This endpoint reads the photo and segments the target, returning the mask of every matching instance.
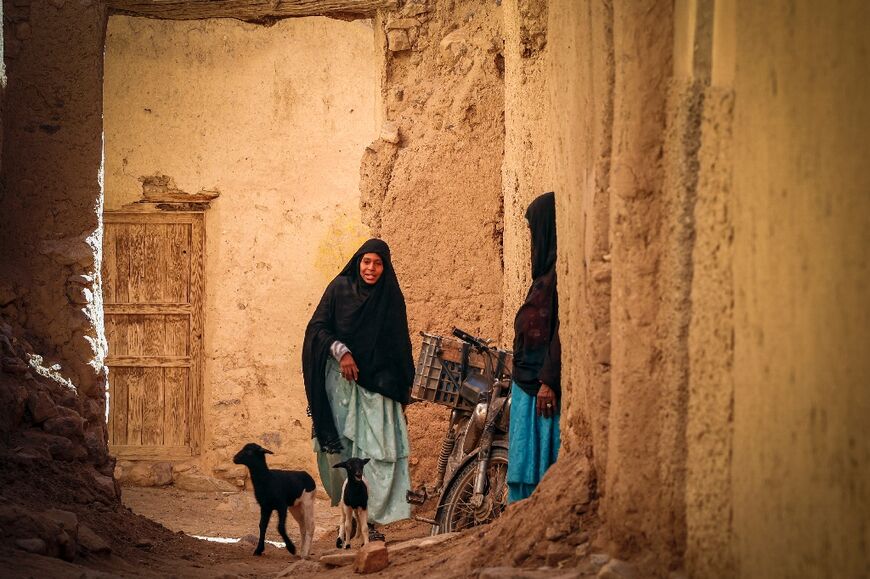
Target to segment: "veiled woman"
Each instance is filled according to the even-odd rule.
[[[409,445],[402,405],[408,404],[414,371],[404,297],[393,269],[388,245],[380,239],[371,239],[362,245],[339,274],[327,287],[306,329],[302,356],[304,380],[313,424],[314,444],[321,479],[334,507],[338,504],[346,472],[331,467],[351,457],[370,458],[364,472],[369,486],[368,521],[383,524],[410,517],[410,508],[404,497],[410,486],[408,462]],[[384,538],[370,523],[370,537],[375,540]]]
[[[550,192],[540,196],[531,203],[526,213],[531,235],[531,264],[533,281],[524,302],[516,314],[514,343],[513,380],[509,434],[508,487],[508,503],[523,499],[531,494],[549,467],[556,461],[560,444],[559,415],[561,392],[561,349],[559,337],[558,302],[556,275],[556,230],[554,193]]]

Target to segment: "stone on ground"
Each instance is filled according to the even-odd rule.
[[[58,524],[73,538],[77,537],[79,527],[79,523],[77,515],[71,512],[58,509],[51,509],[45,512],[45,517]]]
[[[389,550],[394,554],[413,548],[426,548],[446,542],[459,536],[461,532],[450,532],[428,537],[430,536],[412,539],[389,545]]]
[[[14,544],[19,548],[30,553],[41,554],[45,554],[47,550],[47,545],[41,538],[29,538],[25,539],[17,539]]]
[[[548,546],[545,557],[546,566],[557,567],[562,562],[570,559],[575,556],[575,549],[568,544],[558,543],[550,543]]]
[[[610,559],[609,555],[605,553],[595,553],[590,556],[589,561],[591,565],[597,569],[605,565]]]
[[[331,566],[346,566],[354,563],[356,556],[356,552],[348,550],[334,550],[322,555],[319,559],[319,563]]]
[[[362,574],[374,573],[385,569],[389,564],[388,550],[385,543],[381,541],[371,541],[365,545],[357,552],[354,564],[354,572]]]
[[[80,525],[79,527],[78,538],[79,546],[83,548],[90,553],[100,555],[107,555],[111,553],[111,547],[99,536],[91,529],[85,525]]]
[[[319,565],[318,562],[307,559],[301,559],[292,563],[277,575],[277,579],[282,579],[288,577],[293,577],[301,575],[315,575],[323,570]]]
[[[613,559],[603,566],[597,575],[598,579],[633,579],[637,577],[637,573],[634,567],[630,564],[624,561],[616,559]]]

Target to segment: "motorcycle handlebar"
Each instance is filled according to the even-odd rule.
[[[476,348],[480,351],[488,349],[487,344],[482,340],[463,331],[459,329],[454,327],[452,331],[453,336],[465,342],[470,344]]]

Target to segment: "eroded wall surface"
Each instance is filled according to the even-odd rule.
[[[86,423],[86,434],[96,448],[105,448],[106,434],[104,418],[105,378],[98,248],[101,235],[101,111],[103,40],[106,12],[105,2],[77,3],[5,2],[3,8],[6,73],[9,79],[3,97],[2,187],[0,191],[0,310],[3,319],[27,334],[37,352],[45,357],[45,366],[59,364],[59,373],[75,387]]]
[[[106,145],[106,208],[115,209],[141,198],[140,176],[158,173],[172,176],[180,189],[193,193],[207,187],[222,192],[206,214],[205,455],[202,469],[237,480],[239,474],[230,459],[243,443],[254,440],[276,453],[273,464],[310,469],[312,463],[310,428],[301,373],[301,346],[305,327],[325,287],[367,235],[359,211],[359,163],[362,152],[375,135],[375,98],[377,83],[372,24],[322,18],[286,19],[268,28],[229,20],[177,22],[113,16],[108,20],[105,109]]]
[[[504,142],[504,89],[501,27],[503,10],[493,2],[476,1],[457,3],[407,1],[402,8],[382,14],[376,23],[383,60],[381,91],[383,119],[398,131],[372,143],[363,160],[361,192],[365,222],[391,245],[394,262],[406,299],[413,342],[419,344],[418,332],[422,330],[445,334],[454,326],[494,339],[500,339],[502,303],[502,220],[501,165]]]
[[[868,409],[867,362],[858,349],[867,342],[867,178],[858,136],[868,128],[867,81],[860,69],[866,42],[855,23],[867,20],[862,3],[844,3],[833,9],[810,3],[676,2],[671,13],[660,4],[550,2],[548,44],[554,62],[550,79],[558,189],[566,189],[558,204],[560,289],[570,282],[576,291],[560,292],[565,369],[579,387],[567,393],[563,419],[566,446],[586,445],[596,469],[603,544],[615,556],[631,558],[647,575],[662,576],[679,569],[698,577],[857,576],[867,573],[868,451],[857,417]],[[583,309],[596,286],[588,216],[601,182],[609,195],[610,228],[606,256],[612,260],[611,337],[592,340],[612,347],[610,408],[602,421],[601,384],[589,379],[596,364],[588,332],[596,309]],[[612,133],[608,135],[608,98],[612,98]],[[612,96],[602,89],[613,74]]]

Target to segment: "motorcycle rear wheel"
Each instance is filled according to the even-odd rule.
[[[508,458],[507,449],[495,447],[491,452],[486,481],[483,504],[477,509],[471,503],[477,466],[477,461],[473,460],[464,465],[452,478],[438,515],[439,533],[458,531],[490,522],[499,516],[505,509],[507,502],[507,485],[506,481]]]

